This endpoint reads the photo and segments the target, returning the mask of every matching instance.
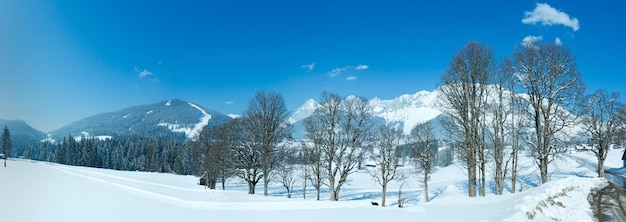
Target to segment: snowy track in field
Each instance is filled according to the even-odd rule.
[[[118,189],[146,198],[181,207],[203,210],[269,210],[320,209],[341,207],[342,203],[334,204],[330,204],[310,201],[304,202],[286,200],[282,198],[252,196],[244,194],[248,200],[237,201],[236,198],[232,198],[228,193],[233,193],[236,191],[206,190],[203,186],[195,185],[191,185],[195,187],[182,187],[140,180],[110,174],[111,170],[106,173],[96,172],[100,169],[94,169],[53,164],[46,164],[47,166],[73,176],[87,179],[102,185],[111,187]],[[250,199],[259,199],[259,202],[250,202]],[[121,174],[128,173],[133,173],[120,171]],[[243,195],[238,190],[236,194]],[[272,206],[267,206],[269,201]]]

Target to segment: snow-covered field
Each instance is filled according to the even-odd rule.
[[[308,187],[306,201],[302,197],[302,187],[296,190],[292,199],[287,198],[283,187],[278,183],[270,185],[270,196],[248,195],[246,184],[234,179],[227,184],[226,190],[206,190],[197,184],[197,177],[152,173],[119,171],[70,166],[25,160],[10,160],[6,168],[0,166],[0,213],[2,221],[191,221],[195,220],[214,221],[242,221],[246,220],[275,221],[395,221],[399,220],[432,221],[528,221],[531,215],[535,221],[592,221],[593,217],[587,197],[591,188],[606,185],[606,180],[596,178],[594,156],[590,153],[577,153],[556,161],[551,167],[551,182],[540,186],[538,172],[529,158],[522,161],[520,181],[526,183],[525,190],[512,194],[506,190],[503,196],[495,196],[489,183],[487,197],[468,198],[466,194],[466,177],[463,170],[455,165],[439,169],[432,175],[430,185],[430,202],[422,202],[422,191],[416,178],[410,179],[403,187],[402,197],[406,198],[405,208],[397,208],[397,193],[399,184],[393,183],[388,190],[387,207],[372,207],[369,201],[380,201],[380,188],[365,171],[353,174],[349,185],[342,190],[339,202],[328,202],[328,192],[323,192],[322,201],[315,201],[314,189]],[[610,151],[605,167],[610,168],[621,167],[621,156],[623,149]],[[256,193],[262,193],[262,184],[258,184]]]

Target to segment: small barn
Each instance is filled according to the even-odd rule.
[[[202,175],[199,180],[198,185],[206,186],[207,185],[206,181],[207,181],[206,177],[206,173]]]

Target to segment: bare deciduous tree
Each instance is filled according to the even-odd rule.
[[[366,100],[358,97],[349,97],[343,100],[339,95],[323,92],[321,99],[321,105],[316,110],[313,115],[306,119],[304,123],[309,139],[315,143],[315,147],[319,149],[320,159],[323,164],[321,165],[327,173],[327,180],[330,191],[331,201],[338,201],[340,188],[347,182],[348,177],[351,173],[355,172],[355,168],[361,160],[364,149],[362,147],[365,143],[371,123],[370,106]]]
[[[534,158],[540,170],[542,183],[548,182],[548,165],[559,152],[556,134],[560,132],[565,128],[576,123],[575,115],[570,115],[575,103],[582,93],[584,88],[580,75],[576,68],[575,58],[567,47],[559,43],[543,43],[536,41],[522,46],[514,52],[511,71],[516,76],[515,80],[522,93],[526,94],[529,104],[525,109],[525,114],[533,121],[534,135],[525,141],[531,147]]]
[[[503,169],[510,170],[511,178],[511,192],[515,194],[518,169],[518,155],[521,148],[520,142],[522,137],[523,122],[525,122],[525,116],[521,114],[522,110],[523,101],[521,97],[515,93],[516,85],[515,76],[512,69],[512,61],[506,57],[501,67],[500,79],[505,82],[504,88],[510,92],[508,96],[508,110],[510,118],[508,128],[505,128],[505,135],[507,143],[510,145],[510,153]]]
[[[244,126],[250,137],[250,144],[254,149],[258,150],[260,161],[260,166],[264,183],[264,195],[268,196],[268,186],[273,172],[277,165],[276,155],[279,151],[278,143],[291,136],[291,126],[286,122],[289,115],[282,95],[275,93],[268,93],[260,91],[251,99],[245,112],[245,117],[243,121]]]
[[[310,144],[304,141],[301,143],[304,150],[303,154],[305,167],[304,181],[306,186],[306,180],[310,181],[312,186],[316,189],[316,200],[320,201],[321,187],[323,186],[325,177],[324,173],[324,169],[322,161],[321,148],[320,149],[321,144],[320,140],[312,139],[319,142],[314,142]],[[311,127],[311,125],[307,125],[305,120],[305,127]],[[320,135],[309,135],[313,137]]]
[[[495,72],[493,54],[492,49],[477,42],[470,42],[457,52],[445,73],[442,75],[441,80],[442,85],[439,89],[438,107],[449,117],[449,121],[444,122],[444,126],[455,143],[460,145],[460,149],[457,149],[457,155],[467,168],[468,172],[468,194],[471,198],[476,196],[476,181],[477,173],[476,168],[479,167],[484,179],[485,161],[484,115],[487,95],[487,84]],[[484,183],[482,183],[481,190],[481,194],[484,194]],[[481,160],[478,165],[477,158]]]
[[[244,119],[250,117],[240,117],[242,118],[233,119],[226,123],[225,123],[223,127],[227,127],[228,138],[231,151],[234,153],[234,157],[237,163],[237,167],[240,169],[238,175],[241,178],[248,184],[249,194],[254,194],[256,185],[262,179],[260,153],[259,149],[250,137],[243,123]]]
[[[416,159],[418,162],[419,171],[422,173],[423,177],[421,183],[424,188],[424,201],[429,203],[429,197],[428,182],[430,178],[430,174],[432,173],[432,161],[434,157],[435,153],[432,149],[433,149],[435,144],[434,129],[431,122],[425,122],[416,125],[411,132],[411,136],[413,136],[415,140],[412,148],[416,155]]]
[[[399,165],[399,154],[396,152],[402,137],[401,132],[387,125],[379,126],[378,132],[374,136],[375,141],[374,145],[379,151],[378,155],[373,155],[373,159],[375,162],[374,168],[370,170],[371,177],[381,185],[382,189],[381,203],[380,206],[384,207],[386,202],[386,196],[388,184],[390,182],[395,178]]]
[[[495,165],[494,182],[495,180],[495,191],[496,195],[502,195],[504,188],[505,178],[508,165],[505,161],[505,148],[507,144],[511,144],[509,139],[514,137],[507,136],[513,134],[514,127],[511,127],[514,123],[511,118],[512,112],[511,107],[513,106],[510,94],[515,94],[512,90],[512,79],[508,76],[509,72],[505,72],[501,70],[501,71],[497,73],[494,79],[494,84],[491,88],[489,103],[487,107],[490,121],[491,120],[487,127],[489,131],[489,136],[493,152],[493,157]]]
[[[291,198],[294,185],[297,183],[299,178],[296,172],[296,155],[298,154],[290,151],[284,151],[282,155],[282,159],[277,172],[283,186],[286,190],[288,198]]]
[[[604,169],[603,165],[610,146],[614,142],[618,129],[623,126],[623,117],[621,112],[624,108],[624,105],[618,101],[619,95],[616,91],[610,94],[602,90],[599,90],[594,93],[586,96],[581,100],[582,114],[581,122],[585,127],[590,139],[594,143],[593,147],[594,147],[593,151],[596,155],[598,163],[597,167],[598,177],[604,177]]]
[[[205,180],[205,187],[211,189],[215,189],[218,177],[219,177],[219,166],[217,160],[217,155],[219,155],[217,151],[218,147],[216,145],[216,136],[218,133],[218,127],[211,127],[205,126],[201,131],[198,136],[197,141],[195,141],[196,146],[197,145],[200,152],[201,158],[200,157],[202,171],[200,172],[204,172],[203,177]]]

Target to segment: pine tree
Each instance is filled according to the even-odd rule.
[[[10,132],[7,126],[5,126],[2,136],[2,151],[4,155],[4,167],[6,167],[6,160],[9,158],[11,149],[11,145]]]

